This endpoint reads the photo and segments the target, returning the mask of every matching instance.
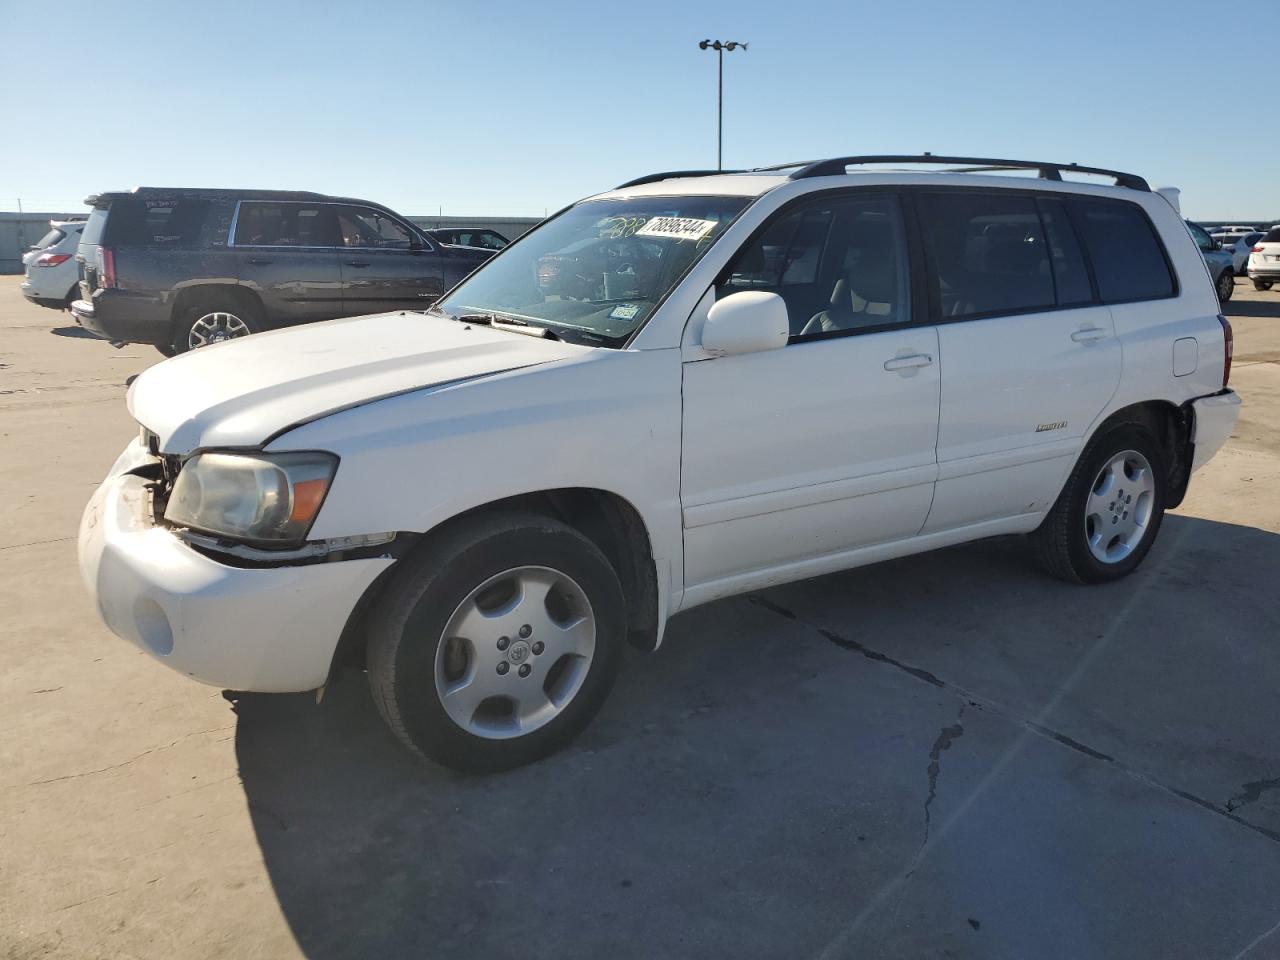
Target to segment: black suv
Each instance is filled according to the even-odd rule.
[[[443,245],[391,210],[371,202],[306,192],[145,188],[95,195],[85,202],[93,208],[78,247],[81,298],[71,306],[78,324],[111,342],[151,343],[166,355],[276,327],[396,309],[424,309],[491,255],[492,251]]]

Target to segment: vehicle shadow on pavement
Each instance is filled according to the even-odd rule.
[[[1171,515],[1145,567],[1121,584],[1087,588],[1059,583],[1038,573],[1020,539],[995,540],[798,583],[696,609],[675,619],[657,656],[630,655],[609,704],[575,745],[546,761],[494,777],[458,775],[413,758],[384,728],[359,673],[343,675],[317,707],[311,695],[227,694],[238,716],[236,750],[249,810],[276,896],[303,953],[319,960],[352,956],[511,957],[663,957],[958,956],[1229,956],[1276,922],[1274,891],[1280,884],[1280,788],[1280,707],[1273,691],[1280,687],[1280,536],[1257,529]]]
[[[99,339],[98,337],[86,330],[78,326],[65,326],[51,328],[49,332],[55,336],[70,338]]]
[[[1264,300],[1253,299],[1249,300],[1238,300],[1234,299],[1222,306],[1223,313],[1229,317],[1268,317],[1280,319],[1280,295],[1274,299]]]

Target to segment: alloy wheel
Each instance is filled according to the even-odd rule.
[[[1149,461],[1136,450],[1126,450],[1113,456],[1100,470],[1091,487],[1084,509],[1085,536],[1092,555],[1101,563],[1112,564],[1124,560],[1139,546],[1148,530],[1155,504],[1155,477]]]

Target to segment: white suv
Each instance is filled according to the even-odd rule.
[[[25,276],[20,288],[23,295],[30,301],[38,305],[61,310],[70,309],[70,303],[79,297],[79,273],[75,256],[86,221],[50,221],[50,230],[23,258]]]
[[[1248,261],[1247,272],[1257,290],[1262,291],[1271,289],[1273,283],[1280,282],[1280,225],[1272,228],[1259,238],[1252,248]]]
[[[496,770],[544,756],[584,728],[612,685],[624,643],[656,649],[670,615],[722,597],[993,535],[1028,534],[1049,570],[1070,582],[1097,583],[1128,575],[1149,552],[1166,509],[1182,501],[1190,477],[1229,437],[1240,401],[1228,387],[1232,336],[1197,248],[1177,212],[1137,176],[1057,164],[931,157],[853,157],[722,175],[694,172],[649,176],[571,206],[511,245],[426,312],[395,312],[273,332],[179,356],[140,375],[127,398],[141,435],[125,449],[84,512],[79,543],[81,572],[108,627],[185,675],[237,690],[298,691],[323,687],[335,666],[363,661],[383,717],[409,747],[452,767]],[[985,168],[945,172],[867,172],[882,162]],[[1062,172],[1109,175],[1116,186],[1063,181]]]

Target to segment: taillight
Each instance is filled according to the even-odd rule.
[[[1231,370],[1233,355],[1233,333],[1231,323],[1225,315],[1218,314],[1218,319],[1222,327],[1224,336],[1224,358],[1222,388],[1227,389]]]
[[[105,247],[100,247],[100,256],[101,271],[98,285],[102,288],[114,288],[116,284],[116,274],[113,249]]]
[[[1263,248],[1260,244],[1252,248],[1251,253],[1263,253]]]
[[[54,254],[46,253],[37,259],[35,265],[45,267],[54,267],[59,265],[70,259],[71,254]]]

